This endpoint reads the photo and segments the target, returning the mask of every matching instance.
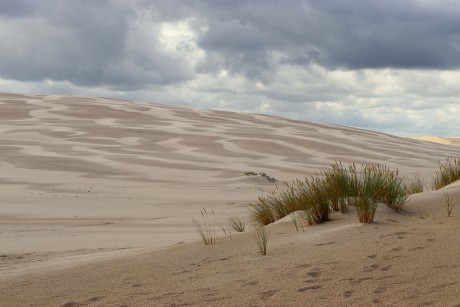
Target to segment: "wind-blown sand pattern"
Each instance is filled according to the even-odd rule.
[[[362,163],[380,163],[399,170],[403,175],[414,176],[418,170],[428,186],[440,159],[460,154],[458,147],[402,138],[364,130],[290,120],[271,116],[205,110],[100,98],[33,95],[0,94],[0,306],[49,305],[81,306],[196,305],[286,305],[460,305],[460,207],[454,209],[452,217],[447,218],[443,192],[448,191],[460,199],[460,184],[453,184],[443,190],[412,195],[403,214],[397,214],[385,207],[379,207],[374,225],[360,225],[354,212],[333,215],[330,222],[296,232],[289,218],[268,226],[270,236],[268,256],[259,256],[252,231],[220,239],[217,245],[203,246],[193,228],[192,216],[199,217],[201,208],[214,211],[219,222],[230,216],[247,216],[249,203],[284,181],[311,175],[336,161]],[[261,176],[244,176],[245,171],[263,172],[279,180],[273,184]]]

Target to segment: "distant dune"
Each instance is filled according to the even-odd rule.
[[[268,256],[258,254],[253,231],[247,219],[249,203],[286,181],[312,175],[338,160],[344,163],[380,163],[399,170],[402,175],[413,177],[418,171],[428,187],[441,159],[460,155],[459,139],[440,139],[444,144],[404,138],[360,129],[292,120],[266,115],[215,111],[94,97],[73,97],[53,95],[24,95],[3,93],[0,99],[0,306],[48,305],[57,306],[156,306],[179,306],[320,305],[349,306],[366,305],[403,306],[436,305],[453,306],[460,303],[460,269],[459,260],[460,206],[455,209],[452,217],[447,219],[443,192],[449,192],[460,200],[460,184],[453,184],[442,190],[412,195],[403,213],[398,214],[383,206],[378,208],[375,224],[360,225],[352,208],[348,214],[334,214],[330,222],[297,232],[289,218],[269,227],[270,238]],[[216,245],[204,246],[192,225],[192,217],[200,217],[201,208],[214,211],[220,239]],[[219,227],[228,217],[237,215],[246,219],[249,229],[246,233],[224,237]],[[248,176],[244,172],[264,173],[278,181],[272,182],[260,175]]]
[[[460,137],[453,138],[449,138],[434,136],[419,136],[415,137],[411,137],[411,138],[419,140],[427,141],[441,144],[457,146],[460,146]]]

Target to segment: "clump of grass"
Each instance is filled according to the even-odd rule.
[[[257,173],[252,171],[245,171],[244,174],[246,176],[257,176]]]
[[[269,237],[267,232],[265,226],[261,225],[257,226],[256,227],[256,242],[258,246],[259,250],[262,255],[266,255],[267,253],[267,245]]]
[[[251,219],[258,224],[267,225],[291,213],[302,209],[305,205],[305,199],[303,199],[304,193],[300,192],[305,188],[305,183],[298,180],[296,180],[291,183],[284,182],[284,191],[277,188],[268,192],[268,195],[264,196],[260,196],[256,202],[250,204],[251,208]]]
[[[211,217],[209,216],[207,211],[204,208],[201,212],[203,222],[201,223],[197,220],[198,219],[192,218],[193,223],[196,230],[200,235],[205,245],[211,245],[216,243],[217,241],[216,223],[214,211],[212,209],[211,213]]]
[[[384,185],[384,180],[378,166],[366,165],[361,176],[358,186],[358,191],[355,200],[355,205],[357,210],[358,218],[361,223],[373,223],[374,218],[377,207],[377,199],[380,199],[379,191],[381,191]]]
[[[447,212],[447,216],[450,217],[454,208],[455,207],[457,203],[457,199],[455,199],[453,195],[449,194],[448,192],[444,192],[444,195]]]
[[[346,199],[350,193],[350,177],[349,173],[347,169],[343,167],[341,163],[336,162],[336,163],[332,165],[332,170],[321,173],[325,179],[327,184],[328,194],[330,199],[331,207],[332,211],[340,211],[344,214],[347,210],[346,205]]]
[[[408,180],[406,184],[406,186],[408,194],[411,194],[420,193],[424,191],[424,182],[419,173],[417,172],[414,178]]]
[[[267,225],[277,220],[276,219],[274,212],[272,210],[270,203],[271,199],[268,197],[259,196],[257,201],[254,203],[250,203],[251,208],[251,219],[257,223],[263,225]]]
[[[237,232],[245,232],[245,223],[243,219],[239,217],[232,217],[228,219],[228,223],[230,228]]]
[[[436,173],[434,177],[432,186],[434,190],[439,190],[439,189],[448,185],[460,179],[460,157],[449,157],[443,162],[439,162],[439,169]]]
[[[345,214],[349,205],[354,205],[366,215],[372,215],[372,218],[365,218],[361,220],[372,221],[378,203],[383,203],[396,211],[401,211],[408,197],[408,189],[404,180],[399,174],[397,170],[390,170],[387,166],[366,164],[358,171],[354,163],[346,167],[336,161],[331,170],[324,171],[311,178],[306,178],[305,181],[295,180],[290,183],[286,183],[283,190],[277,189],[270,191],[267,196],[259,197],[257,203],[251,204],[252,210],[251,217],[256,222],[262,225],[268,224],[298,210],[302,210],[307,221],[311,225],[322,223],[329,220],[331,211],[340,211]]]
[[[330,217],[330,203],[329,188],[327,179],[323,178],[313,178],[312,176],[311,180],[306,181],[308,188],[307,193],[307,207],[305,211],[305,215],[309,225],[319,224],[328,221]]]
[[[369,197],[364,196],[362,197],[357,197],[355,205],[357,210],[358,218],[361,223],[373,223],[374,218],[377,207],[377,203]]]
[[[364,182],[370,179],[371,183],[363,183],[366,184],[370,184],[366,192],[374,201],[383,203],[398,212],[402,210],[408,196],[406,185],[403,178],[399,174],[398,170],[391,170],[385,166],[381,165],[365,165],[363,170],[364,176]]]

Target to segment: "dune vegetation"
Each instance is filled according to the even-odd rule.
[[[359,221],[363,223],[372,223],[378,203],[382,203],[397,211],[401,211],[408,196],[409,192],[405,179],[399,175],[398,170],[392,170],[382,165],[364,164],[358,169],[355,164],[350,164],[347,168],[338,162],[332,165],[330,170],[324,171],[302,181],[297,179],[291,182],[285,182],[284,190],[277,189],[270,191],[267,196],[260,196],[256,202],[251,204],[251,217],[253,221],[262,225],[266,225],[297,211],[302,211],[309,225],[319,224],[328,220],[332,211],[346,212],[348,206],[354,206],[357,210]]]
[[[397,212],[402,211],[409,195],[424,192],[424,183],[419,174],[412,178],[406,178],[400,175],[397,169],[393,170],[384,165],[378,164],[362,164],[359,168],[354,164],[344,165],[340,162],[335,162],[328,170],[320,172],[303,180],[297,179],[290,182],[284,182],[284,188],[277,187],[250,204],[250,218],[258,231],[258,245],[260,245],[262,235],[261,228],[290,214],[297,231],[300,223],[299,217],[309,225],[321,224],[329,220],[332,212],[346,213],[350,206],[354,207],[360,223],[373,223],[378,204],[383,204]],[[451,158],[439,163],[439,169],[433,179],[433,189],[439,189],[460,179],[460,158]],[[216,240],[216,231],[205,210],[202,214],[204,223],[199,223],[195,218],[193,221],[205,244],[213,244]],[[244,232],[245,228],[244,221],[240,218],[229,218],[229,227],[237,232]],[[446,198],[448,213],[450,217],[454,205],[454,200]],[[266,246],[263,250],[262,254],[266,254]],[[296,216],[291,214],[297,212]]]
[[[438,190],[460,179],[460,157],[448,157],[443,161],[439,163],[439,170],[437,170],[435,175],[433,179],[433,183],[432,186],[434,190]]]

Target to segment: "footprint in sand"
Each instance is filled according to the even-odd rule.
[[[393,267],[390,265],[387,266],[381,269],[381,271],[388,271]]]
[[[322,288],[322,285],[312,285],[314,286],[309,286],[300,288],[299,287],[298,292],[304,292],[308,290],[314,290]]]
[[[308,272],[307,275],[314,278],[319,276],[320,272],[319,274],[319,271],[310,271],[312,272]]]
[[[267,300],[268,299],[274,295],[278,292],[280,291],[276,289],[271,289],[273,290],[268,290],[259,294],[262,295],[259,297],[263,300]]]
[[[87,301],[92,302],[96,302],[104,298],[104,296],[96,296],[91,298]]]
[[[335,241],[331,241],[329,242],[317,244],[315,245],[318,246],[322,246],[331,245],[335,243]]]
[[[239,282],[241,282],[242,287],[244,287],[249,286],[247,285],[254,286],[256,285],[260,282],[253,280],[239,280]]]
[[[379,266],[376,264],[372,264],[372,265],[364,267],[363,269],[365,272],[369,272],[374,271],[377,269],[378,269]]]

